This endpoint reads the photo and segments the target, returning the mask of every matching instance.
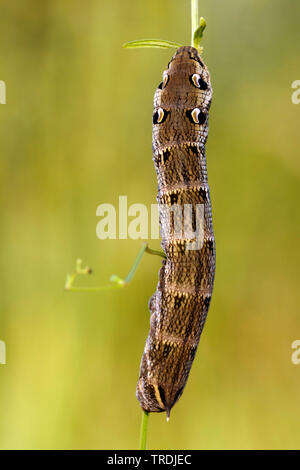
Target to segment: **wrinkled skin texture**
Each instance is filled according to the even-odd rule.
[[[149,412],[166,412],[168,417],[172,408],[181,395],[186,384],[209,308],[213,286],[215,266],[215,243],[212,224],[211,206],[206,167],[205,144],[208,133],[208,112],[210,107],[212,94],[209,72],[195,48],[182,46],[174,55],[155,94],[154,101],[153,128],[153,158],[158,180],[158,203],[169,206],[191,204],[195,213],[196,204],[202,204],[204,209],[204,236],[202,248],[194,250],[187,249],[187,237],[175,238],[174,225],[177,215],[170,218],[160,212],[160,226],[167,235],[163,237],[161,245],[167,257],[160,270],[157,290],[150,300],[149,305],[151,315],[149,332],[141,362],[139,380],[137,386],[137,397],[143,409]]]

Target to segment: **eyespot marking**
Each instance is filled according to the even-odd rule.
[[[194,74],[190,76],[190,81],[195,87],[200,89],[202,90],[206,90],[208,87],[207,83],[203,80],[199,74]]]
[[[167,116],[168,112],[166,111],[162,108],[158,108],[156,112],[154,113],[153,118],[153,124],[159,124],[165,121],[165,120]]]
[[[163,75],[163,88],[165,88],[166,87],[169,80],[169,76],[167,72],[164,72]]]
[[[199,108],[195,108],[187,111],[186,114],[189,120],[193,123],[201,125],[206,121],[206,116]]]

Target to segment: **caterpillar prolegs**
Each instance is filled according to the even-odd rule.
[[[163,80],[156,91],[154,98],[153,131],[153,158],[158,180],[158,203],[170,206],[191,204],[194,212],[197,204],[202,204],[204,208],[204,233],[203,244],[200,249],[190,250],[184,237],[175,239],[172,235],[172,229],[165,224],[171,224],[170,220],[160,216],[161,229],[170,235],[164,238],[161,244],[166,256],[159,273],[159,280],[156,291],[149,301],[150,314],[150,329],[141,361],[139,379],[137,386],[137,397],[143,409],[148,412],[159,412],[166,411],[168,418],[171,409],[182,394],[192,365],[211,300],[215,267],[215,244],[212,221],[210,196],[207,178],[205,147],[208,131],[208,116],[212,95],[209,73],[196,49],[192,47],[180,47],[173,57],[163,75]]]

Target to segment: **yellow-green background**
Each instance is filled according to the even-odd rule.
[[[117,204],[119,195],[128,195],[128,203],[155,203],[156,181],[151,152],[151,123],[153,94],[173,51],[149,50],[127,51],[120,47],[126,41],[149,36],[190,43],[190,0],[88,0],[0,1],[0,78],[7,84],[7,105],[0,105],[0,185],[1,203],[0,234],[0,338],[7,344],[7,365],[0,366],[0,448],[80,448],[135,449],[138,444],[141,411],[135,395],[139,364],[149,326],[148,300],[156,288],[160,259],[146,255],[129,289],[96,293],[68,293],[63,290],[66,273],[72,271],[77,256],[94,268],[94,275],[80,284],[99,285],[105,283],[113,272],[125,276],[142,242],[129,240],[97,240],[96,235],[96,207],[103,202]],[[200,13],[209,23],[204,38],[204,59],[210,70],[214,90],[207,154],[217,249],[217,266],[214,292],[208,319],[185,392],[166,423],[164,413],[149,416],[149,447],[158,449],[299,448],[300,366],[291,364],[291,343],[300,337],[299,298],[299,106],[291,103],[291,83],[300,77],[299,59],[300,47],[299,19],[299,0],[200,0]],[[159,240],[151,244],[159,248]]]

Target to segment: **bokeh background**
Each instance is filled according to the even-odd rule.
[[[0,79],[7,83],[7,105],[0,105],[0,192],[1,196],[0,265],[0,339],[7,343],[7,365],[0,365],[0,448],[137,449],[141,414],[135,395],[139,364],[149,326],[148,299],[156,289],[160,259],[146,255],[132,283],[127,289],[93,293],[64,292],[65,275],[73,270],[78,256],[95,269],[91,278],[78,280],[80,285],[102,285],[113,273],[126,276],[142,241],[96,239],[96,207],[103,202],[117,204],[119,195],[128,195],[128,203],[155,204],[156,182],[151,150],[151,125],[153,94],[173,50],[125,50],[120,47],[125,41],[147,37],[163,38],[186,44],[190,42],[190,0],[109,0],[65,0],[24,0],[16,2],[0,2]],[[187,386],[167,425],[164,414],[150,414],[148,444],[151,449],[299,449],[300,367],[291,363],[292,341],[300,339],[299,294],[299,139],[300,107],[291,103],[291,83],[299,78],[300,34],[299,27],[300,5],[298,0],[200,0],[200,14],[207,19],[203,57],[210,70],[214,89],[207,154],[217,249],[217,267],[212,305]],[[153,241],[150,246],[158,249],[160,241]]]

